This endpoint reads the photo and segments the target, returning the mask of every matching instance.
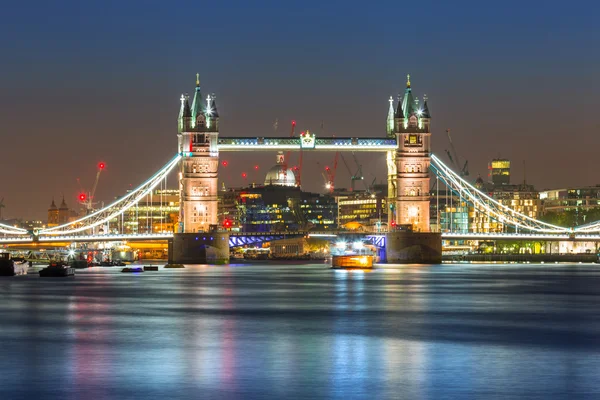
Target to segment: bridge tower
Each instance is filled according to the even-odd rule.
[[[183,156],[181,160],[179,177],[180,199],[179,226],[178,232],[185,233],[208,231],[212,225],[217,225],[218,185],[218,139],[219,117],[214,96],[209,95],[205,98],[202,96],[199,79],[197,74],[195,91],[191,107],[187,96],[181,95],[181,105],[178,120],[178,151]]]
[[[430,147],[430,118],[426,97],[422,108],[417,98],[413,97],[410,79],[408,74],[406,87],[403,99],[399,101],[394,118],[394,131],[397,137],[398,146],[395,162],[397,170],[396,201],[395,207],[397,224],[411,224],[414,231],[429,232],[430,214],[430,201],[429,192],[430,186],[429,169],[431,152]]]

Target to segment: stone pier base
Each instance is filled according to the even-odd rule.
[[[401,232],[391,232],[386,235],[386,255],[387,263],[410,263],[433,264],[438,264],[442,262],[442,242],[440,233]]]
[[[174,235],[173,239],[169,243],[169,264],[224,264],[229,262],[229,233],[214,233],[179,233]]]

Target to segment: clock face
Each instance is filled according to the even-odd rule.
[[[418,144],[418,139],[417,135],[409,135],[409,143],[410,145],[414,145]]]

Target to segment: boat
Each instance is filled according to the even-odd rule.
[[[0,253],[0,276],[5,276],[26,275],[28,270],[28,264],[25,259],[15,259],[11,258],[10,253]]]
[[[60,262],[52,261],[50,265],[43,269],[39,271],[40,277],[66,277],[75,275],[75,269],[71,267]]]
[[[332,248],[331,255],[331,269],[372,269],[375,257],[373,250],[370,246],[366,246],[360,240],[351,244],[343,241],[341,241],[335,244],[335,248]]]
[[[331,258],[331,267],[335,269],[364,269],[373,267],[373,263],[374,257],[371,255],[365,255],[355,254],[353,255],[333,255]]]

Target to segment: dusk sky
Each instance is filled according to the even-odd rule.
[[[433,152],[445,160],[446,128],[450,128],[458,153],[469,162],[472,181],[487,174],[487,162],[498,156],[512,160],[512,182],[523,181],[523,159],[527,166],[527,181],[538,189],[600,184],[600,124],[597,112],[600,108],[600,7],[596,1],[495,2],[409,2],[397,1],[344,1],[213,1],[209,2],[115,1],[4,2],[0,13],[1,73],[0,77],[1,197],[5,197],[4,217],[44,218],[53,196],[59,201],[63,193],[69,206],[76,206],[79,177],[86,189],[92,186],[98,161],[108,164],[99,184],[97,199],[108,201],[141,183],[174,156],[176,150],[177,118],[180,94],[193,92],[196,72],[200,73],[203,94],[216,93],[220,117],[220,136],[289,136],[289,122],[295,118],[299,129],[335,136],[384,136],[389,97],[403,92],[407,73],[411,74],[413,92],[420,97],[427,93],[432,119]],[[242,185],[241,172],[248,172],[252,181],[262,181],[265,171],[275,163],[275,153],[223,153],[230,165],[220,175],[228,187]],[[303,178],[306,190],[323,191],[320,169],[333,162],[334,153],[305,154]],[[384,155],[358,154],[366,181],[386,179]],[[335,186],[350,187],[349,173],[340,161]],[[272,129],[275,118],[280,122],[277,133]]]

